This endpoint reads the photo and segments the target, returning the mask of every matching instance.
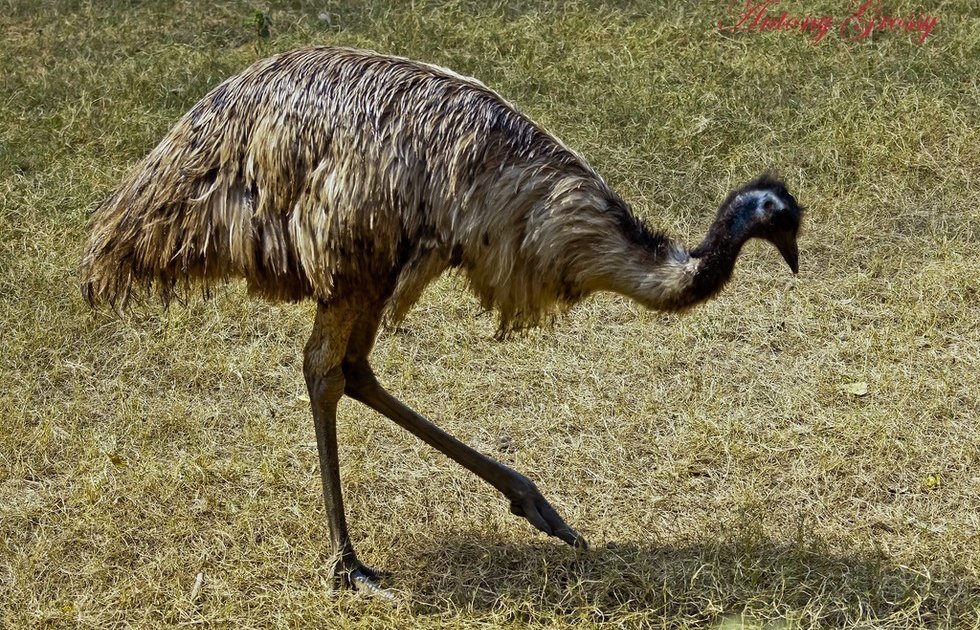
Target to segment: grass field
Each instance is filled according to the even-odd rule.
[[[600,3],[296,1],[261,4],[226,2],[5,0],[0,6],[0,627],[486,627],[980,627],[980,83],[980,18],[967,2],[897,0],[886,7],[894,15],[939,15],[938,26],[920,47],[914,35],[892,32],[849,43],[833,32],[817,45],[793,32],[717,32],[729,2]],[[371,411],[345,400],[340,415],[342,471],[352,533],[364,562],[390,570],[396,605],[330,589],[328,540],[301,360],[313,308],[249,301],[239,283],[165,312],[152,303],[122,318],[89,311],[78,293],[77,272],[88,212],[209,88],[263,56],[308,43],[360,46],[434,62],[477,76],[586,156],[642,217],[691,244],[700,240],[725,192],[768,167],[777,168],[808,212],[797,279],[769,246],[748,246],[725,293],[683,318],[652,313],[610,294],[591,298],[550,328],[504,343],[493,340],[495,323],[451,276],[431,288],[401,328],[384,332],[374,356],[379,375],[394,393],[462,439],[527,474],[593,548],[578,554],[514,517],[495,491]],[[786,3],[788,12],[847,16],[846,0]]]

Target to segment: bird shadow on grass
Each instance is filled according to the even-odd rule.
[[[966,568],[941,577],[895,564],[879,554],[839,554],[822,550],[820,543],[786,544],[759,537],[697,542],[670,546],[612,544],[580,553],[539,541],[523,544],[505,544],[474,534],[446,538],[440,547],[414,548],[406,560],[418,569],[418,579],[411,586],[420,611],[464,610],[493,615],[495,620],[529,624],[552,623],[561,616],[577,622],[597,623],[622,621],[690,625],[716,624],[734,615],[770,622],[778,620],[802,625],[843,626],[882,623],[914,627],[968,627],[980,621],[980,585]]]

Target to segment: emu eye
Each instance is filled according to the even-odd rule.
[[[771,199],[767,199],[763,205],[763,209],[767,212],[771,213],[776,209],[776,205],[774,203]]]

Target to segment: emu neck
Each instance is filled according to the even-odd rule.
[[[747,239],[746,230],[735,228],[726,219],[719,217],[702,242],[690,252],[662,235],[641,239],[632,238],[614,254],[606,254],[591,288],[616,292],[626,296],[651,309],[665,311],[682,311],[710,298],[719,292],[731,277],[738,254]]]
[[[691,305],[707,299],[718,293],[731,278],[737,257],[748,238],[746,231],[739,226],[733,229],[720,217],[712,226],[703,241],[688,254],[698,261],[698,269],[687,292]]]

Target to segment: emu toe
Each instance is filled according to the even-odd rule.
[[[562,518],[541,494],[535,490],[520,499],[512,501],[510,509],[513,514],[526,518],[534,527],[547,534],[558,538],[578,549],[588,549],[587,540],[566,524]]]
[[[392,591],[382,588],[379,583],[382,578],[391,577],[391,572],[375,569],[361,563],[357,558],[343,558],[336,563],[332,570],[332,575],[335,589],[356,590],[368,595],[395,602],[396,596]]]

